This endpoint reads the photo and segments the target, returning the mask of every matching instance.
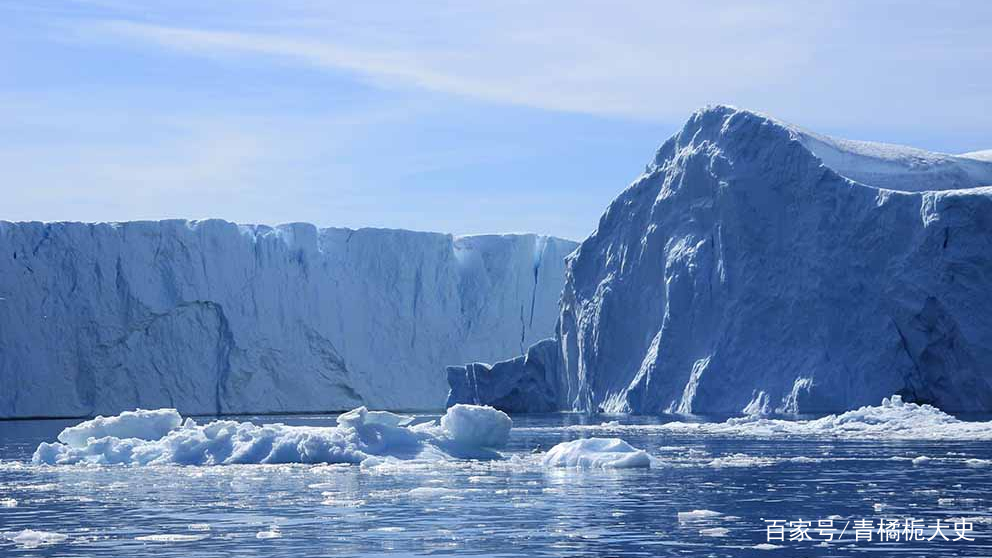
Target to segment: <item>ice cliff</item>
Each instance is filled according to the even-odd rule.
[[[465,400],[518,410],[522,407],[645,412],[821,412],[850,410],[898,393],[907,401],[932,404],[949,411],[992,411],[992,183],[992,162],[985,152],[954,156],[891,145],[827,138],[749,111],[719,105],[696,112],[676,135],[664,143],[643,173],[609,205],[595,232],[568,258],[556,340],[523,357],[494,365],[449,368],[450,405]],[[525,391],[540,402],[523,401]]]
[[[143,408],[171,407],[187,414],[291,412],[345,410],[361,405],[394,409],[435,409],[443,407],[447,385],[437,372],[446,364],[476,358],[499,360],[525,351],[528,345],[553,334],[563,277],[563,257],[575,248],[574,242],[533,235],[464,236],[377,229],[318,229],[312,225],[246,226],[215,220],[194,222],[172,221],[105,224],[0,222],[0,417],[81,416]]]

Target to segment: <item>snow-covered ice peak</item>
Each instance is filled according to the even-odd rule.
[[[992,148],[987,150],[983,150],[970,152],[959,155],[959,157],[966,158],[975,159],[979,160],[992,162]]]
[[[897,191],[914,192],[964,189],[992,185],[992,160],[988,151],[954,155],[934,152],[907,146],[876,142],[836,138],[810,131],[763,114],[726,105],[714,105],[700,110],[693,114],[681,132],[673,139],[677,143],[697,143],[713,134],[732,135],[741,121],[748,120],[754,125],[776,128],[791,140],[798,141],[832,170],[845,177],[868,186]],[[663,146],[655,157],[655,169],[664,164],[669,154]],[[719,128],[713,125],[714,120],[719,122]]]

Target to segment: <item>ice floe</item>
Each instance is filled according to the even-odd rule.
[[[498,459],[502,457],[498,450],[505,445],[512,423],[506,414],[490,407],[467,405],[457,405],[448,410],[438,425],[426,423],[408,427],[409,417],[383,412],[371,412],[362,407],[341,415],[335,427],[290,426],[283,424],[258,425],[248,422],[220,420],[201,425],[190,419],[183,420],[175,410],[135,411],[108,418],[100,417],[66,429],[59,436],[59,443],[41,443],[32,457],[35,464],[161,464],[206,465],[259,463],[361,463],[371,458],[379,464],[385,459],[416,459],[439,460],[454,458]]]
[[[830,415],[814,420],[791,420],[764,418],[753,416],[730,419],[721,423],[691,423],[677,422],[660,425],[660,429],[677,432],[750,437],[780,437],[785,436],[884,439],[947,439],[992,440],[992,423],[962,421],[932,406],[924,404],[905,403],[900,396],[895,395],[890,398],[885,398],[880,406],[867,406],[840,414]]]
[[[709,461],[708,466],[716,468],[732,468],[755,467],[764,467],[773,465],[777,462],[774,458],[751,456],[746,454],[737,453],[715,458]]]
[[[585,438],[557,444],[547,452],[543,460],[544,465],[550,467],[609,468],[646,468],[651,466],[651,457],[644,451],[633,447],[623,440],[616,438]]]
[[[149,542],[170,543],[193,542],[203,540],[207,538],[208,534],[188,534],[166,533],[160,533],[156,534],[152,534],[135,537],[135,540]]]
[[[717,527],[709,528],[700,529],[698,533],[702,536],[717,537],[723,537],[727,536],[729,532],[729,528]]]
[[[270,539],[281,538],[282,534],[280,528],[277,526],[272,526],[271,528],[266,530],[257,532],[255,537],[258,539]]]
[[[2,537],[21,547],[32,548],[57,544],[67,540],[68,536],[62,533],[28,529],[21,530],[23,531],[12,533],[7,533]]]
[[[765,439],[771,439],[784,437],[887,440],[992,440],[992,422],[963,421],[930,405],[904,402],[898,394],[886,399],[878,406],[865,406],[855,410],[811,420],[771,418],[755,415],[729,419],[723,422],[684,422],[680,421],[651,425],[619,425],[608,423],[597,425],[570,425],[564,430],[586,434],[607,433],[611,434],[663,432],[673,434]],[[544,430],[539,427],[521,430]]]
[[[694,510],[684,512],[678,512],[677,517],[680,523],[692,522],[711,519],[724,515],[720,512],[704,509]]]

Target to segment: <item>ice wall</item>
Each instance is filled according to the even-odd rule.
[[[318,229],[312,225],[240,226],[226,221],[168,221],[105,224],[0,222],[0,417],[73,416],[114,413],[135,408],[173,407],[186,414],[296,412],[342,410],[360,406],[395,409],[438,409],[444,405],[446,389],[442,366],[471,358],[502,359],[524,352],[529,344],[552,335],[563,278],[563,257],[575,247],[574,242],[533,235],[491,235],[456,237],[442,234],[376,229]]]

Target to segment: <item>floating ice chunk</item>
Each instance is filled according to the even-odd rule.
[[[18,506],[18,501],[13,498],[4,498],[0,500],[0,507],[10,508]]]
[[[454,442],[468,446],[475,447],[499,449],[505,446],[512,426],[512,422],[508,415],[490,406],[484,406],[457,404],[448,409],[440,422],[441,426]]]
[[[770,458],[751,456],[746,454],[738,453],[712,459],[708,464],[711,467],[717,468],[736,467],[766,467],[775,464],[775,460]]]
[[[918,466],[926,464],[933,460],[927,456],[922,455],[912,459],[912,464]]]
[[[456,492],[452,489],[440,487],[419,487],[410,490],[406,494],[409,498],[424,499],[437,499],[453,495]]]
[[[207,523],[197,523],[188,525],[188,530],[193,531],[211,531],[211,526]]]
[[[992,460],[972,458],[965,460],[965,464],[970,467],[988,467],[992,466]]]
[[[139,410],[124,412],[117,416],[107,417],[100,416],[75,426],[66,428],[59,434],[58,439],[62,443],[72,447],[81,447],[85,446],[89,438],[102,438],[107,437],[122,438],[134,438],[142,440],[158,440],[170,432],[180,427],[183,419],[175,409]]]
[[[150,542],[160,542],[164,543],[183,542],[193,542],[203,540],[207,538],[208,534],[186,534],[164,533],[157,534],[145,535],[136,537],[135,540]]]
[[[183,423],[181,417],[172,410],[129,412],[117,417],[95,419],[67,429],[59,436],[61,443],[41,443],[33,455],[35,464],[70,464],[83,462],[97,464],[163,464],[208,465],[258,463],[360,463],[374,457],[376,463],[384,463],[391,459],[438,460],[467,457],[496,460],[502,457],[496,450],[505,445],[512,423],[507,415],[490,407],[460,405],[449,409],[438,427],[428,424],[406,427],[408,417],[382,412],[371,412],[363,407],[342,415],[334,427],[289,426],[282,424],[258,425],[221,419],[201,426],[190,420]]]
[[[57,544],[66,540],[68,536],[60,533],[28,529],[25,529],[11,536],[7,534],[6,538],[19,546],[29,548]]]
[[[905,403],[900,396],[896,395],[891,398],[885,398],[880,406],[866,406],[840,414],[830,415],[814,420],[790,420],[763,418],[758,415],[731,419],[721,423],[695,423],[673,422],[652,428],[666,431],[725,436],[763,438],[796,437],[827,437],[831,438],[965,440],[992,440],[992,422],[962,421],[927,404]]]
[[[705,528],[698,531],[701,536],[718,537],[725,537],[729,533],[729,529],[721,527],[715,527],[711,528]]]
[[[686,512],[678,512],[677,516],[680,523],[698,521],[715,518],[724,515],[720,512],[714,511],[712,510],[703,509],[699,510],[694,510]]]
[[[759,550],[775,550],[780,549],[785,547],[781,545],[777,545],[769,543],[761,543],[753,546],[752,548]]]
[[[278,526],[273,526],[269,529],[264,531],[260,531],[256,533],[256,539],[270,539],[281,538],[282,534]]]
[[[985,524],[987,525],[992,524],[992,516],[973,516],[969,517],[959,517],[949,518],[946,523],[953,525],[956,523],[966,522],[976,524]]]
[[[650,456],[642,450],[633,447],[623,440],[616,438],[586,438],[567,442],[559,443],[548,451],[543,460],[544,465],[548,467],[612,468],[647,468],[651,466]]]
[[[401,415],[385,411],[369,411],[363,406],[343,414],[337,418],[337,424],[345,426],[353,426],[357,424],[375,424],[393,427],[407,426],[414,418],[410,416]]]

